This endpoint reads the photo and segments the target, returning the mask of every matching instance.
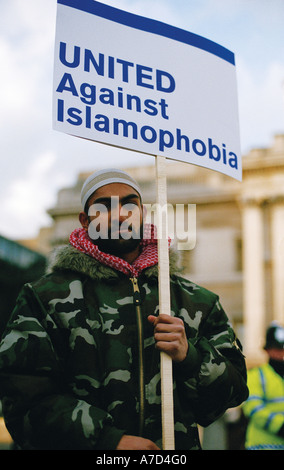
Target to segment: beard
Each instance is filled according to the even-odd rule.
[[[119,232],[115,232],[115,237],[112,237],[112,232],[110,228],[108,231],[108,238],[98,238],[95,240],[92,239],[92,242],[98,246],[99,250],[105,253],[117,256],[120,256],[133,251],[138,247],[140,243],[143,238],[143,221],[137,229],[129,226],[128,232],[121,231],[119,226]]]

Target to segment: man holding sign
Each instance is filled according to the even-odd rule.
[[[1,384],[0,389],[6,425],[16,443],[23,449],[152,450],[162,449],[160,350],[172,357],[175,441],[177,450],[200,449],[197,424],[207,426],[223,414],[228,407],[237,406],[247,398],[245,362],[234,333],[216,295],[181,277],[176,271],[174,258],[171,254],[170,272],[171,316],[159,312],[157,240],[154,227],[143,224],[143,208],[140,188],[131,176],[120,170],[103,170],[93,174],[84,184],[81,192],[82,210],[79,216],[82,227],[71,234],[70,244],[57,250],[47,276],[23,288],[0,345]]]

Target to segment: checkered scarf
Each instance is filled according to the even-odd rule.
[[[92,257],[101,263],[113,268],[123,273],[129,277],[137,277],[144,269],[157,264],[158,262],[158,253],[156,228],[153,224],[145,224],[144,229],[144,236],[140,243],[141,253],[131,265],[126,261],[116,256],[105,253],[99,250],[98,246],[91,241],[86,230],[82,228],[75,229],[71,234],[69,240],[71,245],[80,251]],[[171,242],[169,238],[168,245],[169,247]]]

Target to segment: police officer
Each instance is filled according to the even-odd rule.
[[[248,399],[243,405],[243,409],[244,413],[248,419],[248,425],[245,446],[247,450],[284,450],[284,327],[273,321],[267,329],[266,336],[266,342],[264,348],[268,355],[268,362],[258,367],[252,369],[248,371],[248,385],[250,394]]]

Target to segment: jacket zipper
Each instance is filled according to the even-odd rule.
[[[139,434],[141,437],[143,433],[145,412],[145,393],[144,374],[144,370],[143,349],[144,351],[143,327],[141,311],[140,307],[141,303],[141,297],[137,278],[133,277],[134,278],[130,278],[133,288],[134,296],[133,296],[136,313],[138,333],[138,344],[139,366],[139,400],[140,404],[139,415]]]

